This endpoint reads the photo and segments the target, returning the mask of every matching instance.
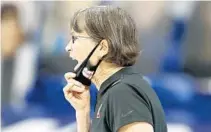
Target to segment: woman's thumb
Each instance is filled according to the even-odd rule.
[[[68,80],[73,78],[77,75],[75,73],[69,72],[67,74],[66,72],[64,76],[66,80]]]

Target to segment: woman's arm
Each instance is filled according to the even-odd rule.
[[[88,87],[83,85],[79,82],[73,79],[75,76],[75,74],[73,73],[66,73],[65,76],[66,81],[67,79],[67,84],[63,89],[64,95],[67,101],[73,106],[76,111],[77,130],[79,132],[89,132],[90,124],[90,92]]]
[[[76,114],[77,128],[77,132],[89,132],[90,128],[90,110],[85,110],[81,111],[77,111]]]
[[[120,132],[141,132],[139,131],[148,132],[154,132],[153,129],[152,125],[148,123],[144,122],[135,122],[130,124],[129,124],[122,127],[117,131]]]

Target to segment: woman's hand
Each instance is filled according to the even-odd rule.
[[[66,73],[65,76],[66,82],[67,80],[67,84],[63,89],[64,95],[67,101],[73,106],[76,111],[76,112],[85,111],[89,111],[90,109],[90,92],[88,87],[83,85],[83,84],[75,80],[74,79],[75,75],[76,77],[75,73]]]

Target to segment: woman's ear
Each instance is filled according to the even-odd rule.
[[[100,50],[100,54],[101,58],[108,54],[109,49],[108,42],[107,40],[103,39],[100,43],[100,47],[99,45]]]

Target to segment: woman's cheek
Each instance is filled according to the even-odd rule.
[[[82,62],[84,60],[86,60],[84,59],[88,56],[87,51],[85,48],[86,47],[77,46],[79,47],[75,47],[76,49],[74,52],[74,54],[76,58],[79,62]]]

